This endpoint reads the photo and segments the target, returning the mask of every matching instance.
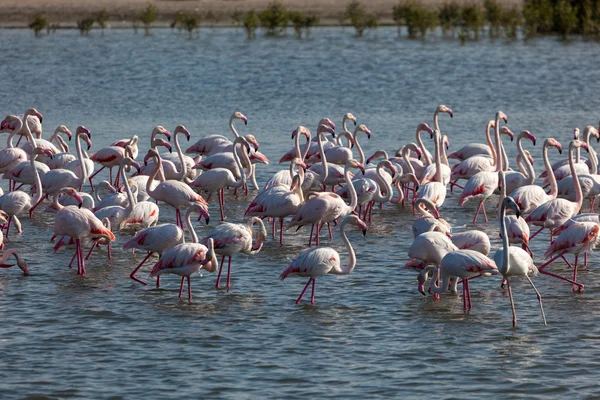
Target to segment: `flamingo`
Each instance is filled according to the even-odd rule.
[[[442,259],[447,253],[459,250],[457,247],[446,234],[439,232],[426,232],[416,236],[408,252],[408,255],[411,259],[406,262],[405,268],[416,269],[420,270],[430,264],[439,267]]]
[[[281,170],[274,174],[272,178],[265,184],[264,189],[268,189],[272,187],[281,185],[284,186],[289,187],[292,183],[293,178],[295,174],[295,167],[302,168],[304,171],[308,168],[301,158],[297,157],[290,162],[289,172],[288,170]]]
[[[588,165],[585,161],[580,158],[580,151],[578,148],[576,151],[574,164],[577,175],[594,173],[596,171],[591,171]],[[572,175],[570,168],[567,161],[567,164],[564,164],[554,170],[554,176],[558,182],[567,177]],[[579,129],[575,127],[574,132],[574,140],[579,140]],[[549,178],[548,176],[544,176],[544,185],[547,185]],[[587,144],[587,141],[583,141]]]
[[[501,111],[496,112],[495,125],[496,153],[497,158],[495,167],[496,172],[483,171],[472,176],[465,185],[459,200],[459,206],[463,206],[468,201],[472,199],[480,201],[472,223],[476,223],[477,218],[482,208],[486,224],[488,221],[485,209],[484,201],[492,195],[498,186],[498,171],[502,171],[503,165],[501,154],[501,144],[499,124],[500,118],[507,122],[507,116]]]
[[[596,152],[590,147],[589,153],[590,169],[591,173],[584,173],[578,174],[578,179],[581,187],[583,199],[590,199],[590,212],[593,212],[594,205],[596,197],[600,194],[600,175],[596,174],[598,162]],[[573,176],[567,176],[558,182],[558,197],[567,199],[571,201],[575,201],[575,193],[573,181]]]
[[[175,154],[173,154],[168,144],[162,140],[153,142],[154,145],[162,145],[167,148],[170,152],[161,154],[162,166],[163,170],[161,172],[167,180],[185,180],[187,181],[195,178],[195,172],[192,170],[195,163],[192,158],[183,154],[179,142],[179,134],[184,134],[188,141],[192,134],[182,125],[178,125],[173,131]],[[143,174],[152,175],[152,172],[158,167],[151,161],[145,166]],[[149,158],[146,155],[144,162]]]
[[[447,137],[445,134],[443,137],[439,136],[440,144],[439,142],[438,148],[440,152],[441,181],[437,181],[445,185],[447,185],[450,181],[451,174],[451,170],[447,163],[447,159],[445,151],[444,142],[444,137],[447,141]],[[433,180],[437,175],[437,164],[433,163],[425,167],[423,172],[423,176],[419,184],[422,185]]]
[[[292,139],[296,138],[296,134],[305,134],[307,141],[305,145],[304,144],[302,149],[297,143],[293,148],[287,152],[280,158],[279,163],[290,161],[295,157],[301,158],[304,161],[320,151],[318,147],[318,142],[311,141],[310,133],[306,127],[306,132],[299,133],[296,129],[292,133]],[[322,118],[317,125],[317,141],[318,139],[318,132],[320,129],[330,133],[335,139],[335,124],[328,118]],[[335,145],[331,142],[329,142],[324,136],[324,146],[331,147]],[[348,130],[347,129],[344,124],[344,131]],[[309,135],[306,135],[307,131]]]
[[[316,278],[328,274],[348,274],[353,271],[356,265],[356,256],[353,248],[345,232],[345,227],[348,223],[352,223],[360,228],[365,236],[367,229],[366,224],[354,215],[347,215],[340,224],[340,236],[346,247],[349,254],[349,259],[347,265],[341,266],[340,256],[337,251],[329,247],[305,249],[297,257],[293,259],[280,275],[280,279],[284,280],[291,274],[310,278],[295,304],[299,304],[309,285],[312,283],[312,287],[311,304],[314,304],[315,296],[315,286]]]
[[[558,188],[548,156],[548,147],[555,147],[562,155],[562,144],[553,138],[549,138],[544,141],[543,150],[543,158],[546,169],[549,175],[551,191],[547,194],[543,188],[537,185],[530,185],[522,186],[514,190],[510,195],[515,201],[519,207],[522,215],[527,215],[534,211],[538,205],[543,204],[557,197]]]
[[[304,202],[304,197],[302,189],[302,180],[301,175],[295,175],[289,190],[282,186],[271,187],[281,189],[273,192],[267,196],[259,194],[250,204],[244,214],[246,216],[268,217],[273,218],[273,225],[276,217],[280,219],[280,245],[283,246],[283,221],[285,217],[296,214],[301,206]]]
[[[507,171],[505,175],[506,185],[506,192],[511,193],[519,187],[533,184],[536,177],[533,166],[529,161],[528,157],[525,154],[522,144],[522,140],[525,139],[531,140],[535,147],[536,141],[536,137],[526,130],[523,130],[518,136],[516,143],[518,150],[518,152],[527,171],[526,175],[525,173],[514,171]]]
[[[486,157],[491,159],[495,159],[495,152],[494,145],[492,141],[490,133],[490,129],[494,127],[494,121],[490,120],[486,125],[486,129],[485,134],[487,140],[487,144],[477,143],[470,143],[451,153],[447,155],[449,159],[457,159],[461,161],[465,160],[469,158],[477,156],[481,156]]]
[[[412,225],[412,229],[414,238],[426,232],[441,232],[451,238],[451,225],[443,219],[440,218],[440,213],[431,201],[425,198],[420,198],[415,201],[415,208],[421,212],[422,216],[414,221]]]
[[[185,153],[192,153],[207,154],[211,153],[215,148],[228,145],[232,143],[229,139],[222,135],[211,134],[211,135],[206,136],[199,140],[185,151]],[[237,110],[232,115],[229,121],[229,127],[235,139],[240,136],[235,128],[233,124],[234,120],[242,120],[246,126],[248,121],[247,117]],[[250,138],[246,137],[249,143],[253,144],[256,150],[258,150],[259,146],[255,138],[249,134]]]
[[[16,249],[9,249],[4,252],[0,258],[0,268],[9,268],[15,265],[11,264],[7,264],[6,261],[10,256],[14,256],[16,260],[18,266],[23,272],[24,276],[28,276],[30,275],[28,267],[26,260],[21,257],[18,253]]]
[[[8,137],[7,142],[7,148],[0,150],[0,173],[6,173],[19,164],[29,158],[26,152],[22,149],[18,147],[14,147],[12,142],[15,135],[20,131],[23,124],[22,120],[18,117],[14,115],[9,115],[1,122],[1,131],[10,130],[11,132]]]
[[[116,145],[114,146],[109,146],[101,149],[97,151],[91,155],[90,160],[103,166],[93,173],[89,178],[92,179],[101,171],[105,168],[109,168],[109,181],[117,186],[117,182],[113,180],[113,175],[112,171],[113,167],[120,165],[122,158],[126,156],[129,148],[130,152],[133,147],[129,146],[121,147]],[[127,144],[132,144],[132,139],[131,141]],[[80,160],[83,157],[79,157]]]
[[[77,275],[86,275],[85,264],[82,252],[81,239],[90,237],[103,238],[107,238],[112,241],[116,240],[115,236],[110,230],[106,229],[102,223],[90,210],[79,208],[72,206],[64,207],[58,203],[58,196],[63,193],[75,198],[81,204],[83,201],[74,188],[66,187],[61,189],[54,194],[53,207],[58,210],[55,218],[53,231],[56,236],[69,236],[76,241],[76,251],[74,257],[77,257],[78,269]],[[60,246],[61,242],[58,242],[56,249]]]
[[[68,187],[81,187],[87,178],[87,168],[85,163],[82,163],[82,174],[80,176],[69,170],[65,169],[56,169],[48,171],[41,179],[41,186],[45,194],[29,211],[31,216],[36,207],[46,198],[58,192],[61,188]],[[75,138],[76,140],[76,147],[79,160],[83,159],[82,150],[80,144],[80,136],[86,134],[90,138],[91,134],[88,129],[83,126],[79,126],[76,130]]]
[[[434,131],[425,123],[420,123],[416,129],[416,141],[421,154],[423,159],[423,170],[427,166],[433,163],[433,159],[431,154],[425,147],[423,142],[421,138],[421,133],[425,131],[432,135]],[[421,175],[417,174],[417,178],[422,178],[422,172]],[[398,151],[401,153],[403,151]]]
[[[196,178],[189,186],[194,189],[210,193],[210,195],[217,191],[221,217],[221,221],[225,221],[224,210],[224,202],[225,194],[224,192],[226,187],[239,188],[243,186],[246,182],[246,172],[242,165],[236,146],[239,146],[239,151],[246,160],[249,165],[250,162],[246,153],[250,151],[250,145],[244,137],[235,138],[234,145],[232,154],[238,169],[241,175],[241,179],[236,179],[233,173],[228,168],[213,168],[205,171]]]
[[[36,194],[33,198],[28,194],[22,191],[17,190],[3,194],[0,198],[0,209],[4,211],[9,216],[8,220],[8,224],[6,228],[6,236],[8,239],[11,222],[16,216],[18,214],[29,211],[42,197],[42,188],[39,173],[34,163],[36,155],[45,152],[48,150],[36,147],[30,160],[30,162],[34,177],[37,190]],[[20,225],[17,225],[18,233],[21,233]]]
[[[152,226],[144,229],[137,232],[135,236],[126,242],[122,247],[123,250],[136,249],[147,251],[147,255],[136,267],[130,275],[131,279],[144,285],[148,284],[135,276],[137,272],[144,264],[152,254],[157,253],[160,257],[165,251],[185,242],[185,232],[181,228],[174,224],[162,224],[160,225]],[[205,218],[207,225],[209,222],[210,216],[204,207],[197,203],[195,203],[188,208],[185,215],[186,226],[195,244],[198,240],[190,219],[192,212],[198,213]]]
[[[233,223],[223,222],[212,230],[208,234],[200,243],[207,245],[208,241],[214,240],[214,252],[222,256],[219,270],[215,286],[216,289],[220,289],[220,280],[225,256],[228,256],[228,268],[226,289],[230,289],[231,264],[232,256],[237,253],[252,254],[257,254],[261,249],[267,235],[264,225],[261,219],[253,216],[247,223]],[[254,225],[258,225],[258,231],[255,238]]]
[[[532,259],[527,252],[520,248],[513,246],[509,246],[509,236],[506,226],[507,216],[505,216],[505,212],[508,207],[512,208],[516,214],[516,218],[519,218],[519,207],[511,197],[504,197],[501,204],[500,211],[500,229],[503,240],[503,247],[497,250],[494,256],[494,260],[499,269],[500,273],[506,281],[513,315],[513,327],[517,327],[517,320],[510,282],[512,277],[517,276],[525,276],[536,293],[539,303],[544,323],[546,326],[546,320],[543,308],[541,296],[529,276],[538,274],[538,270],[534,264]]]
[[[440,294],[446,292],[451,284],[454,292],[457,281],[457,278],[462,278],[463,292],[463,305],[465,312],[472,307],[469,285],[469,280],[478,276],[486,276],[497,275],[499,271],[494,261],[488,257],[474,250],[458,250],[447,253],[441,260],[439,269],[441,277],[441,283],[439,288],[435,286],[436,279],[432,279],[429,290],[435,293]],[[436,270],[436,266],[427,266],[419,273],[418,280],[418,290],[425,296],[424,284],[428,277],[429,273]]]
[[[46,175],[44,174],[51,169],[46,164],[38,161],[40,155],[47,156],[53,156],[51,151],[38,145],[38,150],[29,154],[29,158],[36,158],[33,164],[29,161],[23,161],[2,176],[3,179],[7,179],[14,182],[19,182],[23,184],[31,185],[35,184],[35,175],[33,169],[35,168],[40,176]]]
[[[440,140],[440,131],[434,131],[435,160],[436,170],[436,181],[430,181],[419,187],[417,194],[418,198],[424,198],[429,199],[438,209],[442,206],[445,200],[447,192],[446,185],[442,183],[442,174],[440,150],[441,141]]]
[[[560,226],[570,218],[578,214],[581,208],[583,200],[581,186],[577,176],[577,172],[574,162],[574,151],[578,148],[582,147],[587,150],[589,148],[586,143],[575,140],[569,144],[569,164],[573,178],[573,182],[575,187],[576,199],[574,202],[566,199],[556,198],[540,205],[530,214],[525,218],[526,222],[541,227],[538,231],[531,236],[530,240],[532,239],[544,229],[551,228],[551,240],[553,236],[552,230]]]
[[[208,204],[203,197],[194,192],[188,185],[179,181],[171,180],[167,180],[160,183],[153,189],[151,184],[158,173],[158,168],[150,177],[147,182],[146,189],[147,194],[157,201],[163,201],[176,209],[176,224],[183,229],[183,223],[181,219],[180,209],[187,207],[193,203],[198,203],[208,208]],[[155,149],[150,149],[147,154],[153,158],[155,163],[161,168],[162,162],[160,155]]]
[[[207,246],[197,243],[182,243],[164,252],[158,262],[153,267],[149,277],[157,277],[163,274],[174,274],[182,277],[179,294],[181,300],[183,288],[184,278],[187,278],[188,294],[188,302],[191,302],[192,298],[190,276],[202,269],[206,270],[213,273],[218,267],[213,245],[213,240],[209,238]]]

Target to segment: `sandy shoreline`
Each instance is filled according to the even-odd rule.
[[[84,18],[95,12],[105,9],[110,15],[109,25],[116,27],[131,27],[131,20],[147,7],[148,0],[0,0],[0,27],[26,27],[34,15],[39,13],[45,16],[51,24],[59,24],[64,27],[74,27],[78,19]],[[236,11],[244,12],[252,9],[261,10],[265,8],[271,0],[154,0],[159,15],[156,26],[167,26],[178,11],[197,12],[201,15],[211,12],[215,17],[215,21],[202,21],[202,25],[232,25],[231,14]],[[287,0],[281,1],[289,10],[295,10],[317,15],[323,25],[336,25],[346,5],[350,0]],[[396,0],[364,0],[363,3],[368,11],[377,14],[383,24],[392,23],[392,7],[400,2]],[[432,7],[436,7],[448,0],[421,0],[422,3]],[[520,0],[504,0],[504,4],[520,4]],[[458,0],[464,2],[469,0]]]

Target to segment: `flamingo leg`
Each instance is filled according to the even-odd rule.
[[[92,179],[101,171],[106,167],[102,166],[101,168],[92,174],[89,178],[90,184],[92,183]],[[93,184],[92,186],[92,191],[94,191]],[[112,180],[112,173],[111,175],[111,182]]]
[[[311,282],[315,278],[310,278],[300,295],[296,301],[296,304],[300,304],[300,302],[306,291]]]
[[[176,225],[180,227],[183,231],[184,229],[183,224],[181,216],[181,213],[179,208],[176,208]]]
[[[311,300],[311,304],[314,304],[315,302],[315,287],[316,279],[314,278],[312,278],[312,285]]]
[[[481,204],[483,213],[485,220],[486,223],[488,223],[488,219],[485,208],[485,205],[482,200]]]
[[[465,280],[464,279],[462,283],[463,293],[463,308],[466,313],[467,310],[467,297],[466,293],[467,285],[467,281]]]
[[[586,266],[587,268],[588,262],[588,253],[586,252],[584,252],[584,266]]]
[[[371,205],[369,211],[369,218],[368,216],[369,222],[371,222],[373,209],[374,207],[374,203],[371,203]]]
[[[23,138],[23,134],[22,136],[21,134],[17,142],[16,147],[18,147],[20,143]]]
[[[528,245],[527,243],[522,243],[522,248],[527,251],[530,255],[533,260],[534,256],[534,255],[531,249]]]
[[[77,251],[76,251],[73,256],[69,264],[68,265],[69,270],[71,267],[72,269],[72,265],[77,255]],[[79,273],[79,267],[78,269],[78,275]]]
[[[79,251],[79,257],[81,261],[81,268],[82,274],[80,275],[85,276],[86,274],[84,257],[83,256],[83,251],[81,243],[81,241],[80,240],[78,245]]]
[[[216,289],[220,289],[220,280],[222,272],[223,265],[225,257],[225,255],[222,255],[221,261],[219,265],[219,270],[215,287]]]
[[[534,285],[531,279],[528,275],[525,275],[533,289],[536,293],[540,307],[544,324],[545,325],[547,325],[546,320],[546,319],[543,307],[541,295]]]
[[[147,256],[144,258],[132,272],[130,275],[130,278],[144,285],[147,285],[147,283],[137,278],[135,275],[137,272],[147,260],[150,256],[151,256],[152,252],[148,252]]]
[[[316,231],[315,235],[315,245],[318,246],[319,246],[319,240],[320,232],[322,224],[317,223],[315,231]]]
[[[483,203],[481,202],[480,202],[477,208],[473,221],[474,225],[476,223],[478,215],[479,215],[480,210]]]
[[[160,276],[158,276],[157,279],[156,284],[156,288],[160,288]]]
[[[107,254],[108,260],[111,260],[112,258],[112,245],[110,241],[109,242],[107,246]]]
[[[9,237],[9,232],[11,224],[13,217],[14,216],[9,216],[7,225],[6,230],[6,239],[10,238]]]
[[[542,227],[532,235],[529,239],[530,241],[544,229],[546,228],[544,227]]]
[[[327,222],[328,229],[329,233],[329,236],[330,240],[333,240],[332,230],[329,222]]]
[[[113,183],[113,177],[112,168],[113,167],[109,168],[109,182]]]
[[[37,207],[40,204],[46,199],[48,198],[48,194],[44,195],[46,196],[42,196],[38,202],[31,208],[30,208],[29,213],[30,219],[33,214],[34,211]]]
[[[230,285],[231,267],[232,256],[230,255],[228,259],[228,267],[227,278],[227,282],[226,286],[228,291],[229,291],[231,285]]]
[[[89,260],[90,257],[94,249],[98,246],[98,242],[96,240],[92,245],[85,258],[85,260]]]
[[[192,298],[191,281],[190,276],[187,276],[188,295],[188,302],[190,302],[191,304]]]
[[[276,229],[275,226],[275,222],[274,218],[271,218],[272,228],[272,238],[275,239],[275,232],[276,234],[275,229]],[[312,236],[312,231],[311,234]]]
[[[181,280],[180,288],[179,293],[179,299],[181,299],[183,290],[184,281],[184,277],[182,277]]]
[[[516,312],[514,304],[514,302],[512,294],[512,290],[510,284],[510,280],[507,280],[508,291],[509,297],[511,303],[511,307],[513,316],[513,321],[512,319],[513,325],[513,327],[516,328],[517,326],[517,321]]]
[[[309,238],[309,242],[308,244],[310,248],[312,240],[313,236],[313,233],[315,225],[313,224],[312,223],[311,230]]]
[[[283,218],[280,218],[280,246],[283,246]]]
[[[220,209],[221,221],[224,221],[225,218],[224,215],[223,205],[224,189],[220,189],[218,193],[218,197]]]
[[[566,251],[564,251],[553,257],[537,269],[540,273],[552,276],[558,279],[560,279],[568,282],[572,284],[577,286],[579,291],[583,291],[584,289],[584,285],[576,282],[575,281],[553,273],[545,271],[545,268],[552,262],[566,254]]]

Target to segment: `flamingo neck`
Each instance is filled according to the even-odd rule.
[[[247,178],[246,171],[242,165],[238,154],[238,150],[245,154],[246,149],[243,145],[234,142],[233,147],[233,157],[236,164],[240,172],[241,176],[240,180],[235,179],[235,182],[228,186],[236,188],[242,187],[246,182]],[[248,158],[247,162],[252,169],[252,165]],[[290,165],[293,166],[293,161]]]
[[[364,165],[365,161],[365,155],[361,145],[360,144],[357,137],[359,132],[358,128],[354,130],[353,136],[354,144],[357,149],[357,151],[359,155],[360,162]]]
[[[233,124],[234,118],[234,116],[232,115],[229,122],[229,127],[234,136],[234,140],[240,136],[235,128]]]
[[[156,193],[155,192],[152,188],[152,183],[156,177],[159,171],[159,169],[162,170],[162,160],[159,154],[157,152],[152,154],[153,160],[156,166],[157,166],[148,179],[146,183],[146,192],[147,192],[149,196],[154,197],[152,196]]]
[[[346,219],[340,224],[340,236],[348,252],[348,263],[344,266],[338,266],[334,267],[330,273],[337,274],[349,274],[355,268],[356,264],[356,256],[353,248],[347,236],[345,231],[345,227],[350,220]]]
[[[56,193],[54,194],[52,204],[52,209],[59,211],[63,209],[64,207],[63,205],[59,203],[58,199],[61,194],[67,189],[65,188],[63,188]]]
[[[250,233],[252,240],[250,250],[247,254],[257,254],[262,248],[263,243],[266,239],[267,234],[262,220],[256,217],[252,217],[252,218],[248,224],[247,227]],[[258,225],[259,231],[256,236],[256,244],[254,244],[254,225]]]
[[[424,218],[434,218],[433,214],[429,213],[429,209],[434,209],[434,205],[425,198],[420,198],[415,202],[415,206],[417,210],[421,213]],[[420,207],[420,203],[425,205],[425,207]]]
[[[438,272],[438,268],[434,266],[429,266],[425,269],[433,272],[433,276],[431,280],[429,289],[431,292],[440,294],[446,292],[450,282],[450,276],[447,274],[440,268],[441,276],[441,280],[439,288],[435,285],[437,272]]]
[[[510,269],[509,258],[509,249],[510,251],[508,236],[505,221],[505,206],[503,202],[500,209],[500,228],[502,236],[503,252],[503,262],[501,266],[498,266],[501,274],[504,275],[508,273]]]
[[[350,193],[350,197],[351,201],[349,206],[348,207],[348,214],[350,213],[356,208],[357,204],[357,194],[352,181],[350,177],[349,164],[347,161],[344,170],[344,178]]]
[[[534,183],[535,177],[535,172],[533,166],[526,155],[522,143],[522,139],[525,137],[520,135],[517,140],[517,144],[518,152],[521,157],[521,161],[524,165],[527,173],[523,173],[529,185]]]
[[[543,149],[543,157],[544,163],[550,184],[550,190],[549,194],[553,199],[557,197],[558,193],[558,189],[557,182],[555,176],[554,171],[549,160],[548,153],[548,142],[546,139]]]
[[[197,243],[199,242],[198,237],[193,227],[191,220],[191,213],[193,212],[193,208],[189,207],[187,211],[186,210],[185,219],[186,227],[191,236],[192,240],[191,243]],[[184,236],[185,239],[185,233],[183,236]]]
[[[181,166],[181,170],[177,172],[176,173],[176,180],[183,180],[187,175],[187,166],[185,162],[183,153],[179,144],[178,135],[182,132],[177,132],[174,136],[174,143],[180,162]]]
[[[75,144],[76,150],[80,164],[82,175],[80,178],[81,183],[80,186],[84,186],[83,185],[88,176],[87,172],[87,168],[83,154],[80,142],[80,137],[81,133],[80,132],[76,132],[75,139]]]
[[[403,201],[404,199],[404,194],[403,189],[401,186],[402,183],[401,182],[398,178],[394,183],[394,187],[395,187],[398,193],[398,197],[390,200],[391,203],[393,204],[397,204]]]
[[[402,157],[407,168],[411,174],[415,174],[414,168],[410,160],[410,158],[409,153],[414,146],[415,145],[410,144],[405,146],[402,150]]]
[[[295,157],[300,158],[302,158],[302,155],[300,147],[300,134],[298,131],[294,139]]]
[[[342,120],[342,131],[348,131],[347,125],[348,119],[346,115],[345,114]]]
[[[575,190],[576,196],[575,204],[577,205],[577,212],[580,210],[583,202],[583,199],[581,185],[578,179],[577,173],[575,169],[575,166],[573,154],[573,149],[570,148],[569,161],[569,165],[572,177],[573,177],[573,182]]]
[[[441,183],[442,183],[441,159],[440,153],[441,137],[439,130],[435,130],[435,140],[434,144],[435,148],[435,153],[436,175],[436,180]]]
[[[312,138],[311,138],[310,134],[306,136],[307,140],[305,144],[305,149],[303,154],[302,155],[298,155],[298,157],[300,157],[303,162],[305,162],[307,155],[310,149],[310,146]]]
[[[0,257],[0,264],[3,264],[11,255],[14,256],[18,263],[20,263],[23,261],[22,260],[18,254],[17,250],[15,249],[8,249],[4,251],[2,257]]]
[[[421,131],[418,129],[416,133],[416,140],[419,147],[422,153],[422,156],[424,160],[426,165],[428,165],[432,164],[432,160],[430,156],[430,155],[425,147],[421,138]]]
[[[35,183],[36,187],[36,193],[34,197],[32,199],[32,204],[37,204],[41,199],[43,195],[42,185],[40,176],[38,171],[35,165],[35,159],[37,155],[36,152],[36,148],[34,148],[30,159],[30,163],[34,176]]]
[[[441,140],[440,147],[441,151],[441,155],[442,163],[446,165],[447,166],[449,166],[449,164],[446,152],[446,148],[443,142],[443,137],[439,140]]]
[[[393,190],[391,184],[386,180],[384,178],[382,173],[383,165],[378,165],[376,169],[376,175],[380,178],[380,182],[377,186],[376,192],[375,192],[373,197],[373,201],[380,203],[384,203],[389,202],[392,198],[393,194]],[[382,194],[381,189],[381,184],[385,185],[385,195]]]
[[[490,120],[486,125],[486,136],[487,142],[491,152],[492,158],[495,162],[496,156],[496,152],[495,147],[492,141],[491,134],[490,136],[490,131],[492,123]]]
[[[127,198],[128,198],[129,204],[126,208],[126,211],[127,215],[131,214],[135,205],[137,204],[136,198],[134,198],[133,194],[130,187],[125,171],[125,163],[123,162],[122,161],[120,171],[123,182],[125,186]]]
[[[499,171],[503,170],[503,161],[501,138],[500,133],[499,122],[500,118],[497,114],[495,121],[495,126],[494,131],[496,143],[496,155],[495,160],[496,168],[495,172],[499,172]]]
[[[320,179],[323,184],[326,180],[328,176],[328,165],[326,157],[323,146],[324,137],[324,133],[318,131],[317,135],[319,151],[321,155],[322,167],[322,169]]]

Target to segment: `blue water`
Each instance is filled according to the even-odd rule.
[[[293,276],[282,283],[277,277],[288,261],[306,246],[307,229],[288,234],[283,248],[269,238],[259,255],[234,257],[231,292],[214,290],[215,274],[193,275],[194,303],[178,300],[179,279],[167,276],[161,289],[140,286],[127,277],[140,258],[118,249],[128,238],[119,234],[111,262],[103,249],[90,260],[85,278],[66,268],[73,248],[52,253],[52,216],[42,213],[22,218],[24,234],[13,236],[6,247],[19,249],[30,264],[31,276],[25,278],[14,268],[0,272],[0,398],[364,398],[387,397],[397,398],[566,397],[595,397],[599,387],[594,371],[600,366],[599,283],[596,255],[578,277],[587,287],[583,294],[572,294],[569,286],[545,276],[533,279],[542,294],[549,326],[542,326],[537,300],[526,281],[515,279],[514,288],[519,327],[512,329],[509,300],[496,277],[472,281],[473,310],[463,313],[461,296],[445,294],[439,302],[417,293],[415,272],[402,269],[411,240],[412,211],[387,205],[382,212],[376,211],[366,239],[352,228],[349,237],[357,250],[358,266],[349,276],[327,276],[316,280],[316,304],[293,304],[307,280]],[[45,138],[62,122],[73,130],[82,123],[92,131],[94,151],[121,137],[141,136],[140,155],[145,154],[153,126],[160,124],[171,130],[182,123],[192,132],[192,142],[208,133],[227,133],[227,120],[234,110],[242,111],[250,120],[241,132],[255,134],[272,164],[256,168],[261,185],[281,166],[275,163],[291,146],[290,132],[302,123],[314,131],[318,120],[326,116],[341,124],[341,116],[349,110],[374,133],[363,145],[368,155],[380,147],[392,152],[413,138],[418,122],[429,122],[438,103],[452,107],[455,117],[441,116],[440,124],[454,149],[473,141],[483,141],[484,124],[500,109],[507,113],[512,131],[529,130],[541,140],[552,135],[567,145],[574,127],[598,123],[600,70],[597,43],[577,42],[564,45],[552,39],[513,43],[482,41],[465,45],[434,38],[426,42],[397,40],[395,28],[380,29],[376,36],[357,40],[344,28],[314,29],[311,41],[298,41],[291,37],[246,41],[244,32],[231,29],[203,29],[197,41],[167,30],[155,30],[152,38],[121,29],[82,38],[76,31],[63,31],[37,39],[27,30],[1,30],[0,114],[21,113],[33,105],[43,113]],[[450,194],[441,214],[459,230],[470,229],[474,205],[457,207],[458,194]],[[226,212],[230,220],[238,222],[255,191],[246,196],[227,195]],[[500,246],[496,219],[476,227],[490,234],[493,251]],[[548,243],[543,234],[532,244],[538,266]],[[211,202],[211,226],[196,225],[200,237],[218,223],[218,207]],[[174,212],[162,205],[160,222],[173,222]],[[541,146],[528,146],[541,172]],[[564,263],[556,263],[551,270],[564,274],[571,273]],[[331,245],[347,258],[337,234]],[[515,145],[506,145],[514,166]]]

